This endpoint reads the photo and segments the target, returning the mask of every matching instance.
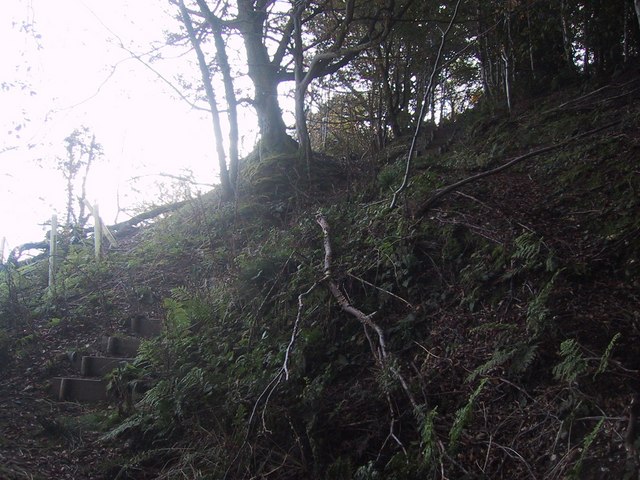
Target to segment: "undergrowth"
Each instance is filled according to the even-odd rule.
[[[164,335],[142,344],[135,362],[108,375],[110,397],[118,412],[118,425],[103,435],[103,442],[127,441],[126,460],[117,469],[120,478],[134,478],[142,471],[152,471],[159,478],[395,479],[454,478],[580,478],[591,464],[620,473],[622,427],[619,419],[635,386],[629,378],[639,369],[637,316],[628,302],[620,305],[601,294],[607,288],[623,299],[638,269],[638,181],[632,118],[615,135],[608,132],[464,188],[423,212],[419,207],[436,190],[472,173],[496,166],[533,145],[560,141],[582,125],[606,121],[617,112],[605,110],[594,116],[544,113],[554,106],[543,102],[530,112],[491,119],[475,113],[458,118],[461,140],[445,151],[422,158],[401,208],[389,210],[387,196],[403,179],[402,157],[371,161],[378,178],[358,185],[340,183],[340,163],[325,158],[311,174],[317,185],[300,187],[301,178],[277,158],[248,160],[242,192],[235,204],[223,204],[213,195],[198,198],[173,215],[140,232],[126,248],[109,253],[103,263],[92,262],[88,248],[69,249],[60,267],[64,280],[56,296],[39,305],[31,291],[45,292],[46,269],[40,264],[5,267],[0,285],[0,355],[13,356],[30,341],[27,333],[8,343],[10,329],[44,317],[52,329],[92,314],[122,320],[141,311],[163,315]],[[315,219],[320,212],[330,225],[331,269],[327,272],[324,234]],[[334,281],[351,309],[338,304],[328,280]],[[373,324],[385,334],[384,356]],[[370,323],[366,328],[352,311],[362,311]]]

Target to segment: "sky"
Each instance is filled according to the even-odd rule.
[[[98,202],[104,221],[111,225],[116,219],[118,199],[121,206],[134,206],[158,196],[159,190],[154,182],[167,179],[158,173],[180,175],[189,170],[198,182],[213,184],[218,182],[210,116],[205,112],[192,108],[155,74],[120,46],[120,41],[131,51],[142,53],[162,44],[166,31],[176,31],[177,23],[169,13],[168,2],[152,0],[12,0],[5,3],[0,21],[0,180],[0,238],[6,237],[8,248],[45,238],[43,224],[54,213],[64,219],[65,184],[62,175],[55,167],[57,158],[64,158],[64,139],[77,128],[87,126],[104,149],[104,159],[92,168],[88,181],[87,200]],[[151,65],[174,83],[178,74],[191,75],[195,82],[198,71],[190,52],[184,48],[171,50],[164,47],[161,59]],[[245,151],[250,150],[256,138],[249,128],[240,138]],[[140,177],[136,184],[141,193],[133,192],[130,178]],[[241,125],[252,124],[246,113]],[[121,213],[116,220],[124,220],[128,217]]]

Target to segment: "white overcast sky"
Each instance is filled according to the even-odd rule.
[[[200,182],[217,183],[210,121],[205,112],[193,110],[150,71],[121,48],[109,29],[134,51],[143,52],[162,42],[165,30],[175,30],[175,23],[166,11],[166,2],[153,0],[12,0],[3,2],[3,11],[0,21],[0,82],[15,84],[0,91],[0,237],[6,237],[10,247],[43,239],[42,223],[54,213],[64,217],[64,180],[53,167],[56,156],[63,156],[63,139],[77,127],[88,126],[105,150],[104,164],[95,166],[89,179],[88,200],[98,200],[105,222],[112,223],[115,218],[116,195],[119,188],[122,203],[142,201],[127,192],[130,177],[163,173],[177,174],[186,169],[191,170]],[[167,77],[174,78],[175,72],[188,72],[195,80],[198,72],[192,60],[192,53],[181,51],[163,51],[164,57],[173,57],[152,64]],[[33,25],[39,40],[21,29],[22,22]],[[245,150],[250,149],[254,141],[250,132],[244,134]],[[158,190],[147,192],[152,197]]]

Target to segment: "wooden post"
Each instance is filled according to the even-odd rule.
[[[106,237],[112,247],[117,247],[118,243],[115,237],[106,225],[102,221],[99,216],[99,212],[85,199],[82,200],[92,216],[96,219],[99,219],[101,231],[103,236]],[[94,226],[94,235],[96,231]],[[98,202],[93,202],[96,203],[96,207]]]
[[[54,214],[51,219],[50,241],[49,256],[49,273],[48,284],[50,293],[55,294],[56,286],[57,250],[57,231],[58,225],[57,220],[57,216]]]
[[[96,202],[93,208],[94,224],[94,235],[95,257],[96,261],[101,261],[102,241],[102,224],[99,213],[99,207]]]

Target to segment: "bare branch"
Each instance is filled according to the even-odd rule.
[[[424,114],[428,104],[428,99],[435,86],[434,83],[436,74],[439,70],[439,64],[441,60],[443,49],[448,35],[457,17],[461,0],[458,0],[447,28],[442,34],[441,41],[434,65],[431,73],[427,87],[425,90],[421,107],[416,127],[407,157],[404,176],[402,183],[398,189],[394,192],[390,208],[395,208],[398,197],[407,187],[409,179],[413,157],[415,153],[418,138],[421,130]]]
[[[530,158],[538,156],[563,147],[578,140],[592,135],[620,124],[622,121],[619,120],[571,137],[558,143],[534,150],[517,157],[498,167],[466,178],[439,190],[420,206],[417,213],[421,215],[430,209],[438,200],[462,186],[501,172]]]

